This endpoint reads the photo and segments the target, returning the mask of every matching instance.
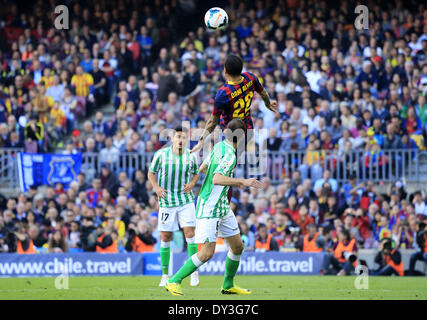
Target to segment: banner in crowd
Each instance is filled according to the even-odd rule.
[[[49,185],[53,186],[57,183],[62,183],[66,188],[70,182],[71,182],[77,178],[78,173],[80,173],[82,162],[82,155],[80,154],[65,155],[59,154],[41,154],[19,153],[17,158],[18,160],[18,168],[21,191],[24,192],[28,190],[31,185]]]
[[[240,265],[238,270],[238,274],[251,275],[315,275],[319,274],[322,264],[324,253],[290,252],[244,252],[241,257]],[[210,260],[201,266],[198,270],[200,275],[223,275],[225,270],[225,263],[227,252],[218,252]],[[187,253],[175,253],[173,256],[173,272],[175,273],[185,262],[188,258]]]
[[[56,276],[67,273],[70,276],[116,276],[143,275],[143,255],[138,253],[107,254],[93,253],[78,253],[72,254],[68,253],[56,254],[52,253],[48,254],[6,254],[0,254],[0,277],[15,277],[19,276],[23,277],[40,276]]]

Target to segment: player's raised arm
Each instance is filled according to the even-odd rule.
[[[259,94],[263,100],[265,104],[266,107],[270,110],[276,113],[278,113],[279,112],[277,108],[277,101],[273,100],[272,102],[270,99],[270,97],[268,93],[264,88]]]
[[[192,153],[198,151],[203,145],[204,140],[209,136],[218,124],[219,122],[219,116],[215,115],[212,114],[208,120],[207,122],[204,130],[201,137],[199,139],[198,143],[194,146],[190,152]]]

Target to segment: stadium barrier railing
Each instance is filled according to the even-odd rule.
[[[321,178],[322,172],[326,169],[330,170],[333,178],[341,183],[347,181],[352,174],[360,181],[389,182],[404,178],[408,181],[419,181],[419,156],[422,151],[411,149],[391,149],[374,152],[359,150],[352,150],[340,153],[335,150],[331,151],[327,150],[309,152],[303,151],[293,151],[285,152],[269,151],[260,157],[255,153],[248,153],[246,159],[240,158],[237,163],[236,176],[250,176],[259,177],[268,176],[273,184],[280,184],[286,176],[290,176],[295,170],[299,170],[305,178],[310,178],[314,179]],[[136,153],[120,153],[116,159],[109,159],[112,169],[116,171],[126,171],[130,177],[137,170],[147,170],[153,157],[154,153]],[[82,169],[89,177],[93,177],[108,159],[100,159],[99,153],[83,153]]]
[[[419,180],[419,156],[422,151],[410,149],[392,149],[373,152],[361,150],[352,150],[340,153],[335,150],[308,151],[273,152],[269,151],[267,155],[267,159],[263,159],[267,166],[266,174],[271,180],[272,183],[281,183],[286,176],[290,177],[295,170],[299,170],[302,174],[302,178],[312,178],[313,180],[321,178],[322,172],[327,169],[331,171],[331,176],[341,183],[348,181],[349,177],[354,175],[358,181],[391,182],[404,178],[408,181],[415,182]]]
[[[359,150],[352,150],[340,153],[336,150],[308,151],[290,151],[286,152],[268,151],[261,156],[256,153],[248,153],[246,159],[239,158],[236,169],[235,176],[270,177],[272,184],[280,184],[286,176],[290,177],[295,170],[299,170],[302,174],[302,178],[310,178],[314,180],[321,177],[323,171],[327,169],[331,171],[332,176],[340,183],[346,182],[352,174],[358,181],[391,182],[403,178],[410,182],[419,182],[420,177],[419,162],[420,157],[427,155],[427,151],[420,151],[416,149],[391,149],[374,152]],[[82,165],[81,169],[86,175],[88,182],[100,171],[102,164],[109,163],[115,172],[124,171],[131,177],[137,169],[146,171],[151,163],[154,153],[150,152],[144,153],[126,152],[103,158],[100,153],[82,153]],[[0,149],[0,186],[4,188],[17,188],[19,184],[16,154],[23,151],[22,149]]]

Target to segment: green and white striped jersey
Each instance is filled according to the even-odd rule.
[[[159,197],[159,207],[176,207],[185,205],[194,202],[194,196],[193,192],[186,194],[183,192],[184,184],[188,184],[191,180],[193,175],[198,174],[198,166],[197,155],[189,153],[189,149],[185,149],[181,155],[176,155],[172,150],[172,144],[171,146],[158,150],[153,157],[149,170],[157,174],[157,181],[160,187],[168,191],[165,199]]]
[[[204,161],[208,166],[206,176],[198,197],[196,212],[196,218],[221,218],[228,214],[230,208],[227,195],[229,186],[213,185],[213,178],[216,173],[219,173],[225,176],[232,177],[233,170],[236,164],[235,148],[228,142],[225,140],[216,144],[208,157]]]

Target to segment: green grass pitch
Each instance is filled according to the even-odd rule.
[[[200,287],[190,287],[188,278],[183,281],[184,297],[171,296],[164,288],[158,287],[160,277],[146,276],[137,277],[69,277],[69,288],[59,290],[55,288],[55,278],[0,278],[0,300],[11,299],[46,299],[50,300],[63,299],[80,299],[84,300],[99,299],[134,299],[151,300],[155,299],[170,300],[215,300],[220,299],[267,300],[334,299],[356,299],[371,300],[394,299],[427,300],[427,277],[369,277],[369,290],[357,290],[354,285],[355,277],[317,276],[236,276],[236,284],[253,290],[253,294],[245,296],[229,295],[220,295],[220,288],[223,278],[219,276],[200,276]]]

